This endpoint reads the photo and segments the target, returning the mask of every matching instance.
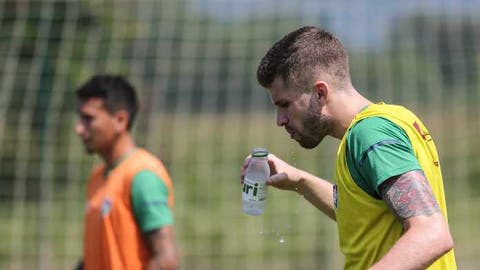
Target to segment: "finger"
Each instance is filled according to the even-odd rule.
[[[252,156],[247,156],[244,161],[243,166],[244,169],[246,169],[250,163],[251,157]]]
[[[278,173],[277,166],[277,162],[281,162],[282,161],[275,156],[276,155],[270,154],[269,154],[268,158],[268,162],[270,169],[270,174],[273,175]]]
[[[273,175],[269,178],[268,178],[266,182],[268,186],[269,185],[274,186],[279,184],[287,179],[287,174],[285,173],[281,173]]]
[[[246,170],[250,162],[251,158],[249,155],[244,161],[244,162],[241,168],[240,181],[241,184],[243,184],[244,179]]]
[[[243,184],[245,175],[245,168],[243,165],[241,168],[240,180],[240,184]]]

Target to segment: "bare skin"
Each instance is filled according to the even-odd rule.
[[[122,110],[112,113],[108,112],[104,106],[103,100],[96,98],[90,98],[90,99],[80,102],[78,106],[78,110],[79,120],[75,126],[75,130],[77,134],[82,140],[87,151],[92,154],[96,153],[101,156],[107,165],[110,166],[122,156],[135,148],[135,143],[127,129],[127,125],[129,117],[126,110]]]
[[[333,185],[328,181],[315,176],[305,171],[296,168],[285,162],[272,154],[269,154],[268,159],[271,175],[269,179],[267,179],[267,185],[283,190],[287,190],[294,191],[301,195],[313,205],[329,217],[334,220],[336,219],[333,207]],[[246,169],[250,161],[250,157],[247,157],[241,169],[241,174],[240,178],[242,184],[244,178]]]
[[[398,176],[386,181],[381,188],[382,197],[392,212],[402,224],[405,232],[389,251],[372,269],[424,269],[444,254],[453,248],[453,243],[448,226],[442,214],[424,175],[418,171],[413,171]],[[315,148],[325,136],[331,136],[340,140],[344,136],[351,121],[360,110],[372,103],[361,95],[349,84],[343,89],[333,89],[328,81],[324,81],[320,77],[315,83],[315,90],[310,92],[302,92],[297,89],[288,89],[280,78],[275,79],[268,89],[271,99],[277,110],[277,125],[285,128],[292,138],[305,148]],[[275,156],[271,154],[269,160],[271,176],[267,181],[268,185],[284,190],[296,191],[330,218],[336,219],[332,201],[333,194],[331,182],[318,177],[294,167]],[[243,181],[244,171],[249,162],[248,157],[241,169],[241,178]]]
[[[173,270],[178,269],[178,257],[175,245],[174,244],[174,237],[173,230],[171,226],[167,226],[153,231],[145,234],[147,241],[149,247],[152,253],[152,256],[146,269],[149,270]]]
[[[382,198],[388,205],[391,211],[403,226],[405,231],[403,235],[385,256],[370,269],[424,269],[431,265],[434,261],[453,248],[453,241],[450,234],[448,226],[440,211],[438,204],[428,183],[422,171],[411,171],[387,180],[378,188]],[[402,260],[401,264],[397,263]]]
[[[383,199],[404,228],[404,234],[384,257],[370,269],[425,269],[441,256],[453,248],[453,242],[449,229],[431,189],[422,171],[412,171],[386,180],[380,187],[380,192]],[[309,173],[294,167],[270,153],[269,162],[272,176],[267,180],[267,184],[279,189],[294,191],[304,196],[305,199],[332,219],[336,220],[332,197],[332,184],[328,181],[315,176]],[[244,174],[250,158],[246,158],[241,170],[241,180],[243,180]]]
[[[382,198],[388,205],[392,212],[403,225],[410,217],[423,216],[430,216],[436,213],[441,213],[438,204],[422,171],[412,171],[399,176],[391,178],[385,181],[379,188]]]
[[[127,128],[129,117],[127,110],[120,110],[113,113],[108,112],[104,106],[103,100],[96,98],[90,98],[79,103],[77,110],[78,110],[79,120],[76,125],[75,130],[82,140],[86,149],[90,153],[97,153],[104,160],[107,167],[113,166],[118,159],[135,149],[136,145]],[[174,242],[174,236],[172,227],[168,226],[145,234],[148,245],[152,253],[147,270],[157,269],[162,270],[178,269],[178,259],[176,249]],[[79,263],[78,269],[83,269],[83,264]]]

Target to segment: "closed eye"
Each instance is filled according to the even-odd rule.
[[[289,102],[285,101],[279,101],[275,102],[275,105],[281,108],[287,108],[289,106]]]
[[[88,115],[84,114],[83,113],[80,117],[81,121],[85,123],[88,123],[92,121],[93,120],[93,116]]]

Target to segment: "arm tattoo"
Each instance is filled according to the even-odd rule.
[[[440,211],[438,204],[423,172],[419,170],[414,170],[391,178],[382,183],[379,187],[379,189],[382,199],[386,202],[393,213],[402,224],[409,218],[417,216],[430,216]]]

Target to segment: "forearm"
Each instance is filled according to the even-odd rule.
[[[383,199],[388,205],[392,212],[403,225],[405,232],[381,260],[372,267],[372,269],[424,269],[453,248],[453,241],[446,221],[441,211],[433,193],[422,171],[415,170],[391,178],[382,183],[379,189],[381,195]]]
[[[425,269],[443,255],[453,248],[453,241],[449,232],[448,225],[444,222],[443,217],[439,212],[433,216],[429,217],[417,217],[413,219],[414,226],[410,226],[402,236],[382,259],[373,266],[370,270],[385,269],[393,270],[398,269]]]
[[[84,264],[83,257],[78,263],[74,269],[75,270],[83,270],[84,268]]]
[[[301,178],[299,182],[298,186],[295,190],[308,201],[318,209],[320,210],[329,217],[334,220],[336,220],[335,212],[333,208],[333,184],[332,184],[326,180],[322,179],[304,171],[300,171]]]
[[[327,181],[290,165],[272,154],[269,154],[269,163],[271,174],[270,178],[267,179],[267,185],[283,190],[295,191],[302,196],[313,205],[329,217],[336,221],[333,205],[333,185]],[[250,161],[247,159],[242,167],[241,178],[243,180],[245,173],[245,171]]]
[[[176,254],[172,254],[165,256],[159,255],[155,255],[150,259],[148,264],[146,270],[174,270],[178,269],[178,262],[176,258]]]
[[[146,270],[174,270],[178,269],[179,262],[176,247],[174,243],[174,239],[173,230],[171,226],[167,226],[160,229],[151,232],[146,235],[149,246],[151,253],[151,257],[148,265]]]

